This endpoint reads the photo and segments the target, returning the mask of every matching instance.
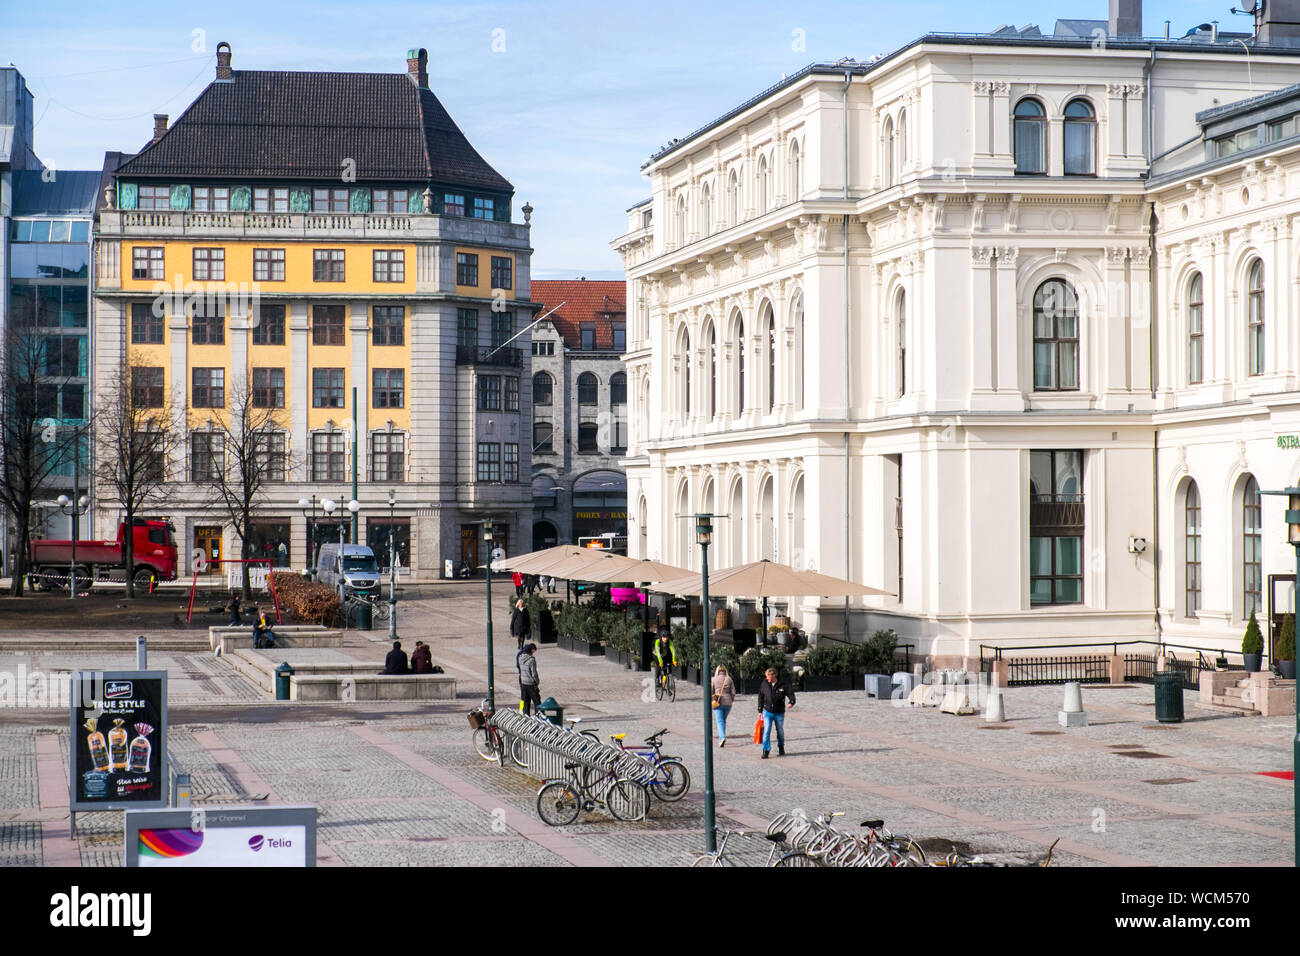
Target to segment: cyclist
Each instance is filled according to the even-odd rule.
[[[654,676],[656,681],[664,680],[663,671],[666,658],[675,668],[678,664],[674,648],[668,627],[661,627],[658,640],[654,643],[652,653],[654,664]]]

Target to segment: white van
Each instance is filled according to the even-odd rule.
[[[370,547],[362,545],[327,543],[321,546],[318,557],[318,580],[336,590],[342,585],[345,596],[356,593],[369,594],[377,592],[380,581],[380,571],[374,554]]]

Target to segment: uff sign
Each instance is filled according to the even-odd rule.
[[[166,770],[167,671],[130,671],[122,672],[76,672],[71,680],[70,810],[75,811],[166,806]]]

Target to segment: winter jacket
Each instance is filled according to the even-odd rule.
[[[515,608],[512,614],[510,624],[510,632],[511,636],[520,637],[526,636],[530,631],[530,617],[527,609]]]
[[[785,710],[785,703],[787,697],[791,706],[796,703],[795,697],[789,686],[787,678],[779,676],[775,684],[769,682],[764,675],[758,694],[758,707],[760,714],[764,711],[776,714],[783,714]]]
[[[711,693],[719,697],[720,706],[727,707],[734,703],[736,692],[734,683],[729,675],[716,675],[712,678]]]
[[[526,685],[537,685],[540,683],[535,656],[531,654],[527,654],[520,661],[520,683]]]

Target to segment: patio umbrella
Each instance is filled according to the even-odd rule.
[[[600,549],[575,549],[578,553],[548,565],[545,572],[550,576],[583,581],[608,581],[631,580],[625,572],[639,563],[633,559]],[[591,575],[602,575],[595,578]]]
[[[584,577],[584,580],[599,583],[607,583],[624,581],[631,582],[651,582],[690,575],[690,570],[646,559],[628,559],[632,565],[612,564],[605,567],[594,567],[590,573],[598,576]]]
[[[839,597],[886,595],[891,592],[812,571],[802,571],[765,559],[760,561],[711,572],[709,576],[709,595],[761,598],[791,596],[816,596]],[[702,582],[699,573],[656,582],[655,590],[684,595],[698,595],[702,593]]]
[[[574,545],[562,545],[520,555],[493,563],[494,570],[518,571],[522,573],[548,573],[547,566],[565,561],[577,555],[581,555],[588,550]]]

